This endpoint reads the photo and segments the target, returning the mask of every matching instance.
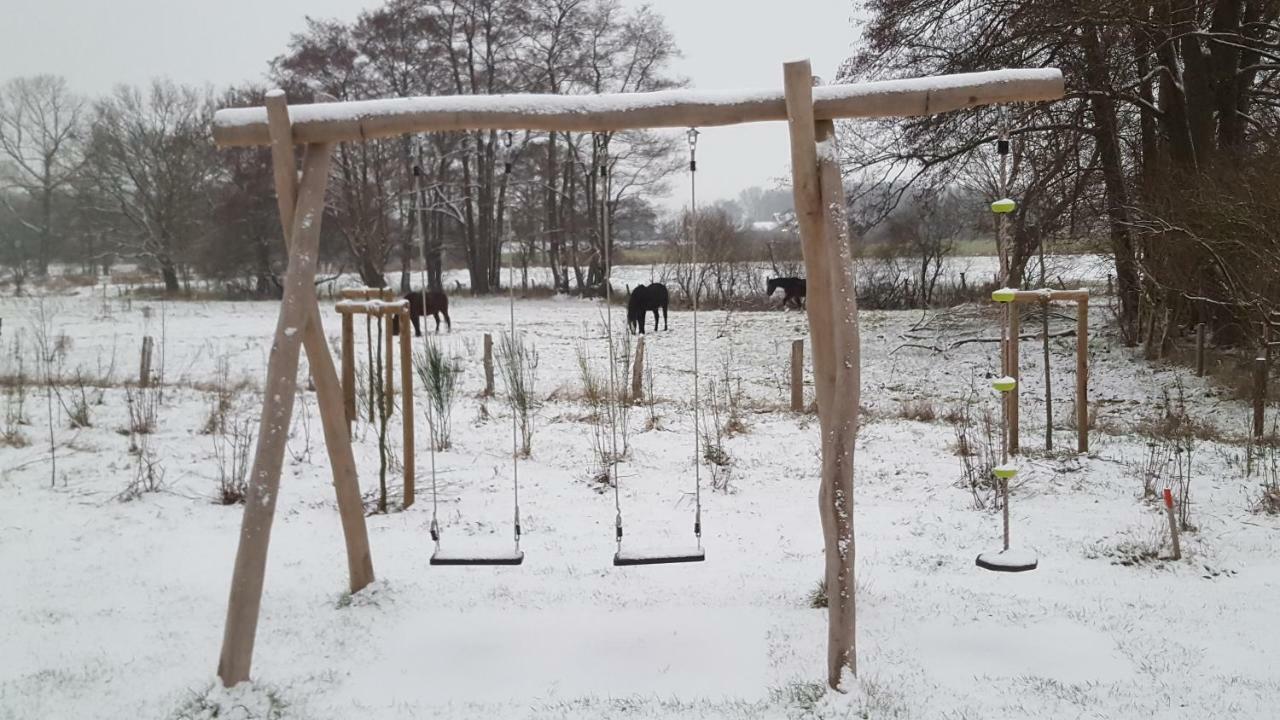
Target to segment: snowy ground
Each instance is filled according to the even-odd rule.
[[[1234,433],[1245,426],[1248,409],[1181,369],[1145,365],[1117,346],[1103,310],[1093,313],[1091,382],[1099,418],[1089,457],[1031,452],[1012,505],[1014,542],[1039,554],[1038,571],[1000,576],[973,567],[975,554],[999,547],[999,515],[975,509],[960,476],[951,424],[897,419],[902,401],[928,397],[941,413],[974,388],[985,401],[996,345],[972,342],[942,354],[901,347],[919,312],[863,313],[864,403],[870,411],[858,441],[857,508],[860,694],[822,697],[826,612],[807,607],[823,563],[816,499],[818,444],[816,419],[784,412],[789,342],[806,334],[800,313],[704,313],[701,339],[705,377],[728,371],[744,385],[747,432],[729,439],[730,493],[703,489],[705,564],[613,569],[614,499],[592,487],[591,428],[580,400],[575,348],[585,344],[598,362],[605,352],[598,301],[518,301],[517,318],[537,347],[539,411],[532,458],[520,466],[525,565],[517,568],[430,568],[430,505],[425,424],[419,416],[419,503],[409,511],[368,517],[377,584],[354,598],[345,598],[346,567],[313,394],[304,392],[286,461],[255,654],[255,686],[228,693],[212,689],[241,508],[214,505],[213,438],[201,433],[219,358],[257,388],[277,310],[276,303],[167,303],[63,297],[43,300],[57,334],[67,335],[63,372],[114,373],[103,404],[92,408],[93,428],[72,431],[59,419],[57,473],[51,488],[43,392],[27,398],[26,447],[0,450],[0,718],[262,717],[274,702],[286,718],[707,718],[804,717],[993,718],[1271,718],[1280,713],[1279,520],[1247,511],[1255,482],[1242,477],[1239,446],[1206,442],[1197,449],[1193,517],[1201,530],[1184,538],[1185,561],[1113,565],[1114,548],[1161,533],[1159,508],[1141,501],[1136,469],[1148,441],[1123,430],[1152,412],[1163,389],[1181,381],[1194,413]],[[511,516],[509,416],[499,397],[481,406],[480,336],[504,329],[506,302],[454,298],[454,329],[442,341],[465,365],[451,448],[437,457],[444,542],[455,549],[508,543]],[[686,547],[692,540],[691,317],[673,311],[670,331],[647,335],[662,429],[645,431],[646,411],[631,411],[631,458],[623,464],[621,500],[629,541]],[[163,336],[166,392],[150,447],[164,466],[165,489],[126,503],[115,498],[134,476],[122,380],[133,377],[142,335]],[[1043,437],[1039,345],[1024,342],[1024,446],[1036,451]],[[1054,343],[1055,403],[1060,422],[1071,416],[1074,339]],[[14,372],[13,343],[35,301],[2,299],[4,375]],[[994,324],[990,308],[967,308],[930,323],[923,333],[950,326],[949,340]],[[365,492],[376,488],[376,433],[359,423],[355,436]],[[238,402],[236,415],[254,419],[259,399],[251,388]],[[326,330],[337,342],[338,315],[325,312]],[[1072,429],[1057,431],[1059,447],[1074,446]]]

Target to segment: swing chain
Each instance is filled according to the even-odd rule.
[[[702,451],[699,433],[700,386],[699,367],[699,315],[698,317],[700,288],[695,284],[692,301],[693,337],[693,410],[694,442],[695,490],[695,516],[694,531],[700,547],[701,543],[701,484],[700,469],[702,461]],[[690,233],[692,266],[696,269],[698,265],[697,244],[697,233],[696,148],[700,131],[691,126],[686,135],[689,148],[690,194]]]

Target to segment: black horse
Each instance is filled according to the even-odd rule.
[[[435,319],[435,331],[440,332],[440,314],[442,314],[447,327],[451,332],[451,321],[448,311],[448,298],[443,292],[433,291],[412,291],[402,297],[409,301],[410,317],[416,336],[422,335],[418,319],[429,314]],[[393,316],[392,335],[399,335],[399,316]]]
[[[651,311],[654,315],[655,332],[658,328],[659,310],[661,308],[664,330],[669,329],[667,325],[667,313],[669,302],[669,295],[667,287],[660,283],[653,283],[649,285],[640,285],[631,291],[628,299],[627,314],[629,330],[634,333],[638,330],[639,334],[645,334],[646,314]]]
[[[807,284],[804,278],[787,277],[783,278],[767,278],[767,296],[772,297],[775,291],[780,288],[784,291],[784,298],[780,307],[785,308],[788,303],[793,303],[797,309],[803,309],[807,292]]]

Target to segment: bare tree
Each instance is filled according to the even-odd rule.
[[[122,85],[95,106],[92,138],[88,153],[88,168],[95,186],[109,204],[106,209],[122,218],[133,229],[126,248],[134,255],[156,264],[168,292],[180,291],[180,273],[184,272],[191,248],[207,236],[212,191],[219,172],[209,129],[213,106],[210,93],[164,80],[155,80],[147,90]]]
[[[51,75],[12,79],[0,87],[0,202],[37,241],[34,253],[22,241],[20,232],[13,235],[15,262],[13,266],[19,286],[29,261],[34,260],[34,271],[41,276],[46,275],[57,238],[55,228],[55,201],[58,194],[65,191],[81,170],[83,162],[84,116],[85,101],[70,91],[63,78]],[[16,207],[13,201],[14,192],[27,198],[29,209]]]

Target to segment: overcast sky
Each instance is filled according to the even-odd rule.
[[[269,59],[282,52],[290,34],[302,28],[304,15],[352,20],[362,9],[381,4],[376,0],[33,0],[0,0],[0,79],[46,72],[65,76],[76,91],[100,95],[117,82],[140,83],[162,74],[184,83],[223,85],[262,77]],[[780,88],[783,61],[809,57],[816,73],[829,81],[854,42],[851,0],[650,0],[649,4],[665,16],[684,55],[673,68],[699,89]],[[699,198],[709,200],[734,197],[740,189],[752,185],[770,186],[787,172],[787,141],[784,123],[771,123],[706,130],[699,143]],[[677,181],[678,194],[663,204],[678,205],[687,192],[687,182]],[[640,6],[639,0],[623,0],[627,5]]]

